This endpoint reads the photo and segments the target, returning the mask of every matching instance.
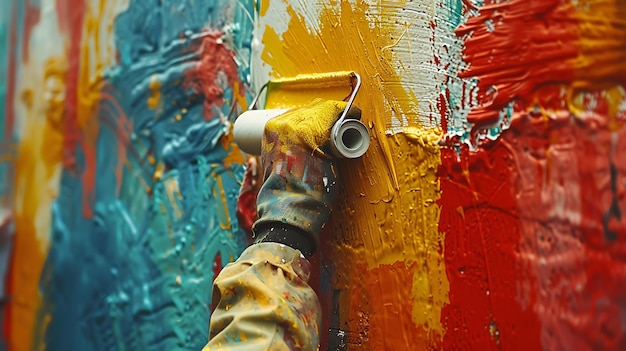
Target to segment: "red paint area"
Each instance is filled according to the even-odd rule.
[[[536,299],[534,310],[543,323],[542,345],[544,349],[609,350],[626,350],[626,342],[622,322],[626,308],[626,221],[623,212],[626,208],[626,164],[622,160],[626,159],[626,126],[608,117],[607,100],[601,98],[604,93],[587,94],[594,102],[583,109],[594,108],[574,119],[567,110],[555,112],[547,120],[544,116],[523,115],[515,119],[509,143],[518,156],[520,170],[517,182],[521,185],[518,197],[524,231],[520,263],[525,270],[532,273],[528,282],[533,289],[522,289],[521,299]]]
[[[569,1],[553,0],[532,1],[518,0],[503,2],[496,0],[486,0],[484,6],[479,8],[480,14],[469,18],[466,23],[457,29],[457,35],[465,37],[465,45],[463,49],[463,60],[469,63],[469,68],[458,75],[462,77],[477,77],[479,90],[478,101],[480,105],[471,111],[467,120],[478,128],[498,122],[498,114],[510,101],[515,100],[526,106],[532,103],[531,99],[535,87],[546,82],[572,82],[576,76],[572,62],[579,54],[578,38],[579,34],[575,9]]]
[[[476,153],[462,150],[460,160],[451,149],[442,149],[441,186],[442,190],[440,230],[446,232],[444,256],[450,285],[450,305],[444,309],[442,320],[448,327],[444,342],[446,349],[626,350],[623,322],[626,318],[626,191],[626,131],[623,112],[617,111],[624,102],[623,89],[626,79],[626,8],[615,1],[603,0],[576,4],[558,0],[532,1],[514,0],[505,2],[488,0],[479,8],[464,0],[466,7],[476,11],[456,33],[464,39],[463,59],[469,67],[460,76],[478,78],[478,104],[467,117],[476,130],[498,122],[500,111],[512,102],[514,112],[510,129],[502,132],[497,141],[482,145]]]
[[[466,7],[479,11],[477,15],[469,18],[466,23],[457,29],[456,34],[464,39],[463,60],[468,63],[468,68],[459,74],[460,77],[478,77],[478,106],[470,112],[467,120],[478,128],[498,122],[498,114],[509,102],[514,101],[525,108],[532,107],[535,88],[548,84],[563,84],[577,88],[593,89],[603,87],[607,81],[626,85],[626,8],[619,1],[599,0],[575,4],[569,1],[553,0],[534,1],[520,0],[505,1],[487,0],[482,7],[476,7],[466,0]]]
[[[224,102],[223,96],[225,87],[232,87],[234,82],[238,80],[238,71],[237,66],[234,60],[235,53],[226,47],[221,38],[222,33],[218,32],[212,32],[205,35],[202,39],[200,50],[200,60],[195,67],[185,72],[185,87],[193,89],[204,96],[205,118],[210,119],[213,115],[213,105],[215,104],[220,108]],[[241,89],[240,94],[244,94],[244,85],[240,84]]]
[[[96,153],[95,142],[97,135],[97,125],[88,120],[87,126],[81,126],[79,122],[78,111],[83,108],[80,101],[81,92],[79,88],[81,69],[83,22],[86,10],[85,0],[56,0],[56,11],[60,29],[69,36],[68,61],[68,68],[65,79],[66,87],[65,113],[63,122],[64,132],[64,148],[63,163],[64,167],[79,172],[83,186],[83,216],[90,218],[93,214],[92,207],[94,194],[95,180]],[[76,151],[77,147],[82,147],[84,160],[82,169],[78,169],[78,162],[76,158]]]
[[[56,8],[60,29],[67,32],[69,36],[68,69],[65,80],[66,86],[66,94],[65,111],[63,124],[65,128],[64,163],[65,167],[74,167],[76,162],[74,154],[75,147],[80,143],[81,137],[81,132],[78,123],[77,113],[78,103],[78,86],[80,69],[82,28],[86,7],[83,0],[56,0]]]
[[[217,277],[221,271],[223,267],[222,260],[221,252],[218,252],[215,257],[214,259],[213,266],[213,271],[214,277]]]
[[[254,223],[258,218],[256,203],[258,192],[263,181],[262,177],[262,173],[255,157],[250,157],[248,160],[243,182],[238,198],[236,210],[236,214],[240,227],[248,234],[248,238],[251,239],[252,235],[252,227]],[[252,243],[250,239],[248,243]]]
[[[223,269],[222,258],[221,252],[218,251],[213,261],[213,279],[215,279]],[[211,314],[216,309],[218,304],[220,300],[221,299],[215,296],[212,296],[212,302],[210,308]],[[220,292],[216,291],[211,292],[214,294],[218,294]]]
[[[446,233],[444,254],[450,287],[450,304],[443,309],[442,320],[447,330],[444,340],[444,349],[563,350],[624,350],[626,345],[622,322],[626,307],[626,170],[626,128],[623,121],[610,117],[611,97],[603,91],[585,94],[581,116],[573,117],[569,111],[555,109],[562,104],[561,87],[540,89],[534,99],[550,113],[519,113],[513,116],[511,128],[502,133],[498,141],[482,145],[476,153],[463,149],[458,160],[455,150],[442,148],[442,165],[440,170],[441,198],[440,230]]]
[[[515,169],[515,156],[504,142],[500,141],[473,152],[463,148],[459,157],[455,151],[447,147],[441,150],[442,163],[439,174],[442,195],[438,202],[441,207],[439,230],[445,233],[444,257],[450,288],[449,294],[450,304],[443,308],[441,320],[446,332],[443,342],[443,350],[495,350],[499,349],[528,350],[539,350],[540,323],[529,305],[523,307],[516,299],[518,282],[528,280],[516,265],[522,230],[515,196],[516,186],[512,180]]]

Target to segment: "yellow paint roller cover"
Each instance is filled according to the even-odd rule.
[[[320,147],[329,140],[332,127],[339,116],[347,106],[347,103],[343,101],[316,99],[306,105],[295,108],[269,121],[266,126],[266,133],[277,133],[280,144],[284,147],[295,144],[305,146],[311,149],[312,152],[317,151],[321,152]],[[348,113],[348,117],[357,117],[360,113],[357,108],[351,108]],[[288,150],[280,150],[285,152]]]

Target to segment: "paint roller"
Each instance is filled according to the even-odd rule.
[[[352,105],[361,85],[361,78],[357,73],[350,71],[307,75],[298,75],[294,77],[271,80],[264,84],[252,102],[249,110],[241,114],[236,120],[234,126],[234,140],[244,152],[255,155],[261,154],[263,132],[268,121],[290,110],[298,101],[303,102],[310,100],[312,91],[326,91],[325,95],[337,93],[332,87],[336,87],[347,80],[351,89],[350,93],[345,99],[347,103],[346,107],[331,129],[330,150],[335,157],[342,158],[359,158],[369,149],[370,137],[367,128],[361,121],[347,114]],[[266,105],[270,95],[276,96],[273,109],[256,109],[260,96],[266,90]]]

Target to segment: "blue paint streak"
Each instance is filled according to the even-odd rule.
[[[6,144],[10,140],[5,140],[5,130],[7,121],[6,110],[6,99],[8,87],[8,67],[10,54],[9,50],[10,40],[10,33],[12,2],[6,1],[0,3],[0,157],[10,152]],[[7,171],[7,163],[0,161],[0,199],[8,195],[8,181],[6,173]]]
[[[462,0],[446,0],[444,4],[443,9],[448,12],[448,21],[446,21],[450,29],[454,30],[459,25],[460,25],[463,19],[463,5]]]
[[[224,158],[233,150],[224,148],[218,139],[227,131],[223,121],[216,116],[208,121],[203,120],[203,96],[182,86],[184,73],[195,65],[200,56],[196,50],[202,29],[233,29],[231,39],[238,56],[246,57],[252,29],[242,5],[234,1],[178,1],[134,0],[115,22],[116,44],[120,54],[120,65],[109,69],[103,94],[110,96],[121,106],[121,112],[108,101],[102,99],[97,117],[101,126],[98,138],[94,218],[85,218],[82,214],[83,196],[79,170],[65,170],[62,176],[60,195],[53,208],[54,224],[51,247],[40,284],[46,298],[46,309],[40,313],[53,315],[44,340],[49,350],[200,350],[208,338],[209,307],[215,258],[219,252],[223,264],[238,256],[245,245],[244,232],[239,228],[235,215],[236,200],[244,171],[243,164],[224,165]],[[115,175],[123,114],[132,124],[132,137],[126,149],[127,162],[120,183]],[[154,75],[161,83],[161,104],[157,110],[148,109],[147,100],[151,95],[150,82]],[[147,161],[150,155],[169,167],[161,179],[154,180],[155,165]],[[231,89],[224,87],[224,101],[233,101]],[[82,150],[76,149],[78,164],[84,165]],[[240,66],[240,76],[247,76],[248,63]],[[183,109],[187,111],[179,122],[175,117]],[[221,112],[227,114],[231,107],[224,103]],[[247,11],[253,9],[250,0]]]

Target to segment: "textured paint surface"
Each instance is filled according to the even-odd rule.
[[[9,286],[10,301],[4,315],[4,333],[11,350],[52,349],[90,350],[133,349],[200,349],[207,341],[211,280],[223,265],[240,254],[246,239],[235,218],[236,200],[244,170],[244,157],[230,141],[229,128],[236,113],[248,107],[244,83],[248,73],[249,44],[251,31],[250,4],[223,2],[199,4],[193,1],[173,2],[135,0],[119,1],[72,1],[10,2],[3,7],[18,14],[11,23],[2,22],[2,47],[11,45],[10,55],[2,60],[2,74],[9,74],[8,86],[3,85],[3,157],[11,157],[4,147],[16,147],[15,194],[3,187],[2,195],[15,203],[15,241]],[[4,209],[0,231],[3,238],[8,235]],[[11,143],[14,132],[18,142]]]
[[[446,267],[451,280],[450,305],[444,309],[444,315],[450,324],[444,346],[452,349],[462,342],[470,349],[496,348],[561,350],[578,349],[623,349],[626,344],[624,336],[624,269],[621,256],[626,229],[621,210],[624,206],[621,160],[626,159],[623,149],[625,95],[624,91],[625,25],[619,2],[599,1],[576,5],[568,2],[548,1],[532,3],[517,2],[486,4],[456,32],[466,36],[464,58],[470,65],[463,75],[478,77],[478,90],[490,94],[478,94],[478,104],[467,119],[479,126],[496,122],[505,108],[511,111],[510,127],[495,141],[485,143],[475,152],[462,151],[459,155],[450,149],[443,153],[441,230],[446,231]]]
[[[313,258],[313,283],[323,305],[322,350],[621,350],[626,348],[626,270],[624,263],[626,187],[626,7],[621,0],[474,1],[470,0],[351,1],[18,0],[0,2],[0,275],[7,271],[2,331],[12,350],[199,349],[206,343],[211,279],[245,247],[251,216],[235,205],[247,161],[230,137],[231,123],[267,79],[333,71],[357,71],[364,81],[356,101],[373,138],[369,152],[361,159],[343,161],[338,168],[342,190],[332,215],[333,223],[321,239],[321,252]],[[350,91],[343,82],[333,88],[269,93],[266,108],[301,105],[316,97],[341,99]],[[247,202],[253,202],[255,185],[248,184]]]

